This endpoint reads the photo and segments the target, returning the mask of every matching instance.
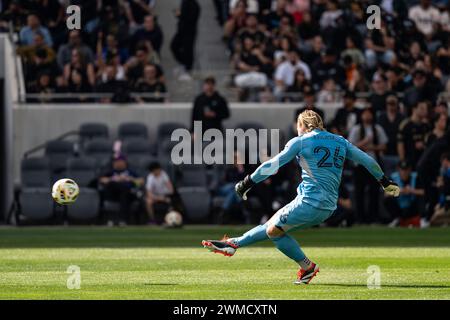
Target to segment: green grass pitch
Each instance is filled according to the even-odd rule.
[[[189,226],[176,230],[148,227],[107,228],[103,227],[34,227],[16,228],[4,227],[0,229],[0,299],[259,299],[450,299],[450,228],[443,228],[420,230],[414,229],[391,229],[380,227],[357,227],[350,229],[339,229],[315,228],[294,233],[306,254],[321,267],[320,274],[307,286],[296,286],[292,284],[298,267],[276,250],[269,240],[260,245],[241,249],[232,258],[210,253],[200,245],[202,239],[220,238],[224,234],[239,235],[250,227],[216,226]],[[81,289],[67,289],[67,268],[71,265],[79,266],[81,271]],[[367,285],[369,274],[366,269],[372,265],[379,266],[381,273],[381,288],[369,289]]]

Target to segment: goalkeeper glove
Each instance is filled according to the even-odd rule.
[[[238,195],[244,200],[247,200],[247,192],[256,184],[251,180],[250,175],[247,175],[244,179],[238,182],[235,186],[235,190]]]
[[[386,194],[391,196],[398,197],[400,192],[400,189],[398,185],[390,179],[385,176],[383,176],[379,182],[382,186]]]

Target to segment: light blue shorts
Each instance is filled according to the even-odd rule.
[[[303,229],[317,225],[328,219],[333,214],[334,210],[320,209],[303,202],[301,197],[297,197],[275,213],[267,223],[272,224],[283,229],[285,232],[299,229]]]

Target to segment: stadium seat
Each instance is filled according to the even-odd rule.
[[[76,181],[80,187],[87,187],[95,180],[97,176],[96,167],[96,162],[94,158],[86,157],[80,157],[78,158],[71,158],[67,160],[67,176]]]
[[[166,140],[170,140],[173,131],[180,128],[184,129],[188,128],[184,125],[180,123],[170,122],[167,123],[163,123],[158,126],[157,133],[157,138],[159,142],[165,141]]]
[[[184,187],[178,189],[179,194],[183,202],[185,210],[185,217],[191,222],[205,222],[209,216],[210,208],[210,203],[211,197],[209,192],[206,188],[196,187]]]
[[[87,141],[94,139],[99,138],[109,139],[109,131],[107,125],[106,125],[102,123],[86,123],[81,125],[79,129],[80,141],[83,146]]]
[[[76,202],[67,207],[67,216],[69,219],[80,220],[89,220],[97,218],[99,214],[100,202],[100,198],[97,190],[88,188],[80,188],[80,195]]]
[[[21,191],[19,196],[20,210],[21,215],[28,219],[33,220],[44,220],[48,219],[52,217],[54,213],[54,203],[50,194],[50,188],[26,188]]]
[[[110,161],[113,154],[113,144],[111,141],[104,139],[93,139],[86,144],[84,148],[83,155],[94,158],[96,162],[96,168],[100,168],[107,164]]]
[[[122,152],[128,157],[141,156],[145,156],[153,154],[153,150],[152,146],[148,140],[144,138],[133,138],[124,142],[122,146]]]
[[[204,165],[179,165],[175,167],[175,182],[178,187],[203,187],[207,188],[208,186],[207,172]]]
[[[35,157],[31,158],[26,158],[22,160],[21,167],[21,184],[22,188],[31,187],[45,187],[49,188],[51,185],[51,176],[49,162],[48,158],[44,157]]]
[[[141,138],[148,139],[148,130],[146,125],[142,123],[136,122],[131,122],[127,123],[123,123],[119,126],[118,131],[118,138],[123,141],[124,141],[135,138]]]
[[[128,157],[128,161],[130,168],[131,169],[135,171],[140,177],[146,177],[148,173],[148,169],[149,165],[153,162],[157,162],[159,160],[155,157],[150,155],[145,155],[141,156],[135,155],[137,156],[132,156]]]
[[[67,159],[73,156],[74,152],[74,143],[64,140],[55,140],[47,142],[45,149],[45,154],[48,158],[50,162],[50,167],[51,171],[59,177],[60,173],[66,169],[66,165]]]

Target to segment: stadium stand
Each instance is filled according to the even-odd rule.
[[[59,1],[5,2],[5,10],[0,15],[0,29],[17,34],[17,53],[22,61],[26,91],[24,102],[46,106],[57,103],[82,110],[82,104],[101,103],[105,108],[118,102],[125,112],[134,104],[168,105],[173,101],[197,102],[199,111],[206,107],[194,97],[205,97],[200,88],[204,79],[211,74],[218,80],[216,89],[230,104],[229,116],[233,121],[233,128],[260,129],[267,127],[261,117],[271,117],[276,128],[284,128],[283,142],[294,135],[293,126],[270,115],[267,109],[256,107],[252,121],[240,118],[245,113],[234,104],[236,100],[258,106],[271,102],[282,104],[299,103],[298,109],[291,118],[306,107],[323,114],[328,130],[352,138],[353,142],[379,159],[388,174],[401,174],[400,161],[406,161],[419,178],[419,186],[425,186],[425,209],[421,211],[422,225],[426,226],[443,191],[436,183],[445,160],[440,160],[448,149],[449,136],[448,103],[450,99],[450,4],[443,1],[404,1],[277,0],[269,1],[241,0],[199,1],[201,18],[197,27],[189,30],[198,36],[192,71],[183,81],[170,50],[176,23],[172,10],[174,1],[146,1],[146,10],[137,10],[132,1],[118,1],[118,6],[107,5],[96,7],[94,1],[69,1],[83,6],[90,13],[83,17],[83,30],[68,31],[64,26],[64,7]],[[166,121],[150,126],[129,117],[114,128],[95,119],[80,125],[78,144],[62,139],[46,143],[45,153],[52,176],[64,173],[76,174],[83,169],[83,157],[94,158],[96,174],[109,165],[113,155],[122,154],[126,156],[130,167],[144,179],[152,162],[159,161],[178,189],[186,207],[186,215],[197,221],[229,212],[231,221],[263,221],[292,197],[287,187],[298,173],[291,165],[252,193],[249,203],[223,204],[228,194],[225,187],[236,181],[238,175],[225,166],[176,167],[170,163],[170,153],[175,143],[169,137],[178,128],[191,129],[191,122]],[[360,203],[357,210],[334,225],[358,223],[387,223],[396,221],[384,209],[382,195],[372,191],[373,200],[381,205],[377,213]],[[370,181],[358,179],[365,175],[348,163],[344,172],[343,198],[349,198],[355,206],[355,186],[367,187]],[[36,160],[36,172],[32,172],[32,158],[24,158],[22,165],[22,187],[35,187],[32,182],[47,169]],[[373,2],[382,8],[381,29],[368,29],[366,7]],[[255,166],[245,165],[242,172],[250,173]],[[81,186],[86,182],[80,172]],[[118,140],[122,143],[119,149],[114,142]],[[80,163],[80,169],[75,167],[76,158]],[[95,217],[94,204],[90,216]]]

